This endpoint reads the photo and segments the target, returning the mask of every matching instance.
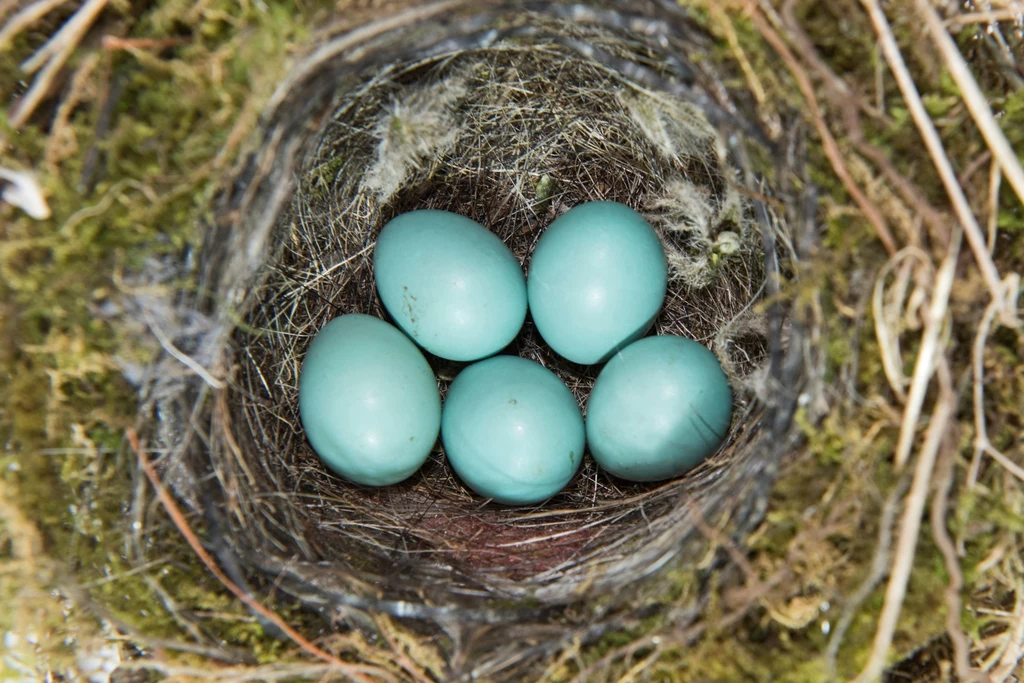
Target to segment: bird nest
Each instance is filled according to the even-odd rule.
[[[331,616],[359,607],[444,622],[527,622],[571,603],[607,611],[677,564],[701,558],[713,527],[740,538],[758,522],[789,431],[800,369],[799,328],[772,299],[779,277],[796,260],[785,207],[798,205],[769,183],[799,154],[767,144],[746,95],[728,90],[709,55],[711,41],[672,3],[637,3],[630,14],[595,6],[445,2],[396,11],[389,17],[329,31],[274,95],[264,118],[261,142],[224,196],[198,262],[199,285],[182,303],[207,325],[180,346],[222,370],[218,375],[166,373],[150,389],[157,428],[152,436],[166,452],[163,474],[179,496],[207,517],[209,541],[239,583],[265,575],[282,590]],[[691,337],[714,350],[729,376],[736,400],[732,429],[716,456],[673,482],[640,485],[614,479],[588,459],[564,491],[537,507],[511,508],[482,501],[455,478],[439,444],[421,471],[398,485],[373,489],[354,485],[328,472],[305,440],[296,409],[299,367],[313,334],[334,316],[357,312],[388,318],[373,285],[372,256],[376,236],[388,219],[414,209],[443,209],[473,218],[503,239],[526,269],[532,248],[554,218],[582,201],[617,200],[643,213],[662,237],[670,264],[668,294],[654,332]],[[600,367],[573,365],[548,349],[529,319],[508,351],[536,361],[558,374],[583,406]],[[461,367],[429,357],[443,391]]]

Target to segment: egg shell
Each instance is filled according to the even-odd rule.
[[[732,391],[717,359],[712,352],[697,342],[677,336],[655,336],[640,340],[622,349],[603,367],[587,403],[586,432],[591,454],[601,467],[618,477],[635,482],[652,482],[675,477],[687,471],[715,452],[728,433],[732,410]]]
[[[542,235],[532,256],[528,278],[528,297],[531,314],[541,336],[556,353],[573,362],[587,364],[603,362],[618,349],[643,335],[650,329],[664,301],[667,282],[667,265],[664,249],[655,231],[640,214],[620,203],[603,201],[580,204],[556,219]]]
[[[395,321],[415,342],[434,355],[454,361],[472,361],[497,353],[512,341],[523,325],[527,308],[525,279],[519,262],[498,237],[471,219],[447,211],[419,210],[402,214],[387,223],[378,236],[374,252],[375,281],[383,303]]]
[[[465,484],[483,496],[507,505],[527,505],[541,502],[556,494],[569,482],[581,464],[585,445],[584,425],[576,399],[558,377],[537,363],[514,356],[497,356],[466,367],[454,380],[446,396],[442,417],[442,439],[449,462]]]
[[[432,370],[420,351],[400,330],[380,319],[362,314],[349,314],[333,319],[318,332],[308,349],[301,368],[299,382],[299,412],[308,440],[318,455],[329,468],[355,483],[371,486],[389,485],[404,480],[420,468],[435,445],[439,431],[441,410],[439,390]]]

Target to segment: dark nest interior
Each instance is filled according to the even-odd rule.
[[[153,390],[168,477],[180,496],[205,513],[223,564],[268,575],[282,589],[316,607],[369,606],[403,616],[440,618],[450,610],[483,620],[527,619],[537,610],[607,595],[612,602],[673,563],[700,557],[708,524],[726,525],[739,535],[757,521],[786,436],[798,368],[783,358],[794,328],[768,301],[778,272],[797,258],[781,199],[745,151],[758,126],[703,59],[708,42],[672,5],[640,3],[634,15],[568,5],[456,7],[455,11],[421,8],[326,39],[276,94],[264,124],[264,146],[249,159],[210,234],[200,265],[201,287],[187,302],[216,323],[195,338],[191,354],[231,369],[227,386],[195,376],[162,378]],[[589,200],[618,200],[642,212],[660,233],[670,261],[669,295],[653,332],[693,337],[717,353],[734,387],[733,429],[718,454],[680,479],[651,486],[619,482],[588,459],[565,490],[539,507],[511,508],[485,502],[462,485],[447,466],[440,442],[423,470],[399,485],[376,489],[355,486],[328,472],[305,440],[297,414],[297,379],[303,354],[316,331],[334,316],[357,311],[388,319],[373,285],[372,258],[375,235],[392,216],[417,208],[445,209],[473,218],[503,238],[527,269],[530,252],[547,224],[570,207]],[[571,364],[547,349],[529,319],[508,352],[529,358],[556,372],[583,405],[599,369]],[[429,357],[443,391],[460,367]],[[761,149],[781,167],[786,154]]]

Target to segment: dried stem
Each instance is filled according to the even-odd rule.
[[[993,115],[988,99],[982,91],[959,49],[948,32],[937,12],[929,0],[914,0],[918,13],[924,20],[932,37],[976,124],[984,137],[989,149],[999,164],[1020,200],[1024,203],[1024,170],[1017,155]],[[976,238],[981,237],[980,231]]]
[[[811,117],[822,143],[824,151],[835,172],[871,225],[891,257],[899,249],[882,213],[867,197],[854,180],[846,166],[839,146],[824,120],[813,85],[805,70],[801,66],[786,44],[767,21],[753,0],[746,0],[748,11],[759,31],[783,60],[796,80],[802,94],[810,109]]]
[[[887,320],[885,300],[885,280],[893,270],[912,257],[918,259],[923,267],[930,268],[931,263],[926,253],[915,247],[907,247],[899,252],[884,265],[876,277],[872,295],[872,312],[874,319],[874,327],[878,343],[884,372],[891,388],[901,404],[907,402],[906,387],[907,381],[902,369],[902,357],[899,350],[899,330],[894,328],[899,321]]]
[[[11,127],[18,128],[24,125],[48,92],[54,79],[107,4],[108,0],[87,0],[59,31],[29,59],[22,64],[22,70],[31,74],[42,68],[29,89],[10,116]]]
[[[941,353],[939,341],[941,332],[945,324],[949,299],[955,279],[956,266],[960,245],[959,230],[954,235],[948,253],[936,275],[932,299],[915,365],[894,457],[894,463],[897,469],[902,468],[908,460],[931,376],[935,373],[936,356]]]
[[[868,574],[849,597],[833,630],[825,654],[825,659],[828,670],[834,674],[836,667],[836,659],[843,641],[859,610],[879,584],[889,572],[893,537],[893,524],[903,496],[909,483],[909,478],[905,475],[888,495],[883,505],[879,521],[878,540],[870,569]]]
[[[38,0],[23,8],[4,23],[0,33],[0,49],[4,48],[7,44],[23,31],[32,26],[50,12],[68,2],[68,0]]]
[[[1014,462],[993,446],[988,437],[985,411],[984,368],[984,352],[987,341],[996,318],[1002,306],[1000,300],[993,299],[987,306],[978,327],[972,349],[973,408],[975,429],[974,452],[967,476],[968,489],[973,489],[977,482],[983,456],[987,453],[1015,477],[1024,482],[1024,468]]]
[[[972,668],[970,661],[970,643],[961,625],[961,613],[962,609],[960,593],[963,587],[963,578],[954,543],[946,527],[946,516],[948,512],[949,495],[954,479],[956,449],[948,441],[942,449],[936,475],[937,489],[933,498],[930,511],[930,522],[933,538],[942,555],[947,572],[950,577],[944,595],[947,610],[946,621],[946,632],[953,646],[955,670],[960,681],[984,681],[987,677],[985,673]]]
[[[991,680],[995,683],[1002,683],[1010,677],[1015,671],[1020,672],[1018,667],[1024,656],[1024,581],[1018,581],[1015,590],[1017,594],[1017,602],[1014,619],[1006,633],[1005,649],[999,659],[998,666],[991,671]]]
[[[922,516],[931,482],[932,472],[940,449],[956,412],[956,396],[942,361],[940,365],[940,394],[929,421],[929,426],[915,468],[910,490],[907,496],[895,553],[895,558],[871,652],[864,668],[856,679],[856,683],[869,683],[879,680],[884,669],[901,610],[915,556]]]
[[[986,247],[985,237],[977,221],[945,151],[940,137],[919,95],[916,84],[905,63],[888,21],[877,0],[861,0],[871,19],[879,38],[883,52],[916,125],[930,154],[970,245],[982,275],[993,297],[1001,302],[1004,298],[999,273]],[[905,442],[899,452],[905,453]]]
[[[210,667],[182,665],[156,659],[141,659],[120,664],[120,668],[128,670],[154,671],[170,679],[205,681],[219,681],[225,683],[256,683],[282,681],[305,680],[327,681],[332,680],[337,672],[329,665],[319,664],[277,664],[249,667]]]

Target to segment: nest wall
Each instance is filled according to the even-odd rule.
[[[148,389],[156,442],[165,450],[164,475],[180,497],[207,517],[209,537],[224,565],[241,577],[264,575],[308,605],[330,613],[353,606],[442,621],[453,614],[467,621],[531,621],[552,607],[574,603],[612,605],[679,562],[696,561],[706,549],[707,524],[741,538],[758,520],[787,442],[803,363],[799,327],[772,299],[781,273],[800,257],[791,227],[808,206],[769,182],[799,155],[796,139],[783,151],[766,142],[746,95],[730,91],[708,56],[710,42],[673,3],[639,3],[627,14],[608,5],[449,2],[395,9],[386,19],[333,29],[281,85],[264,117],[261,142],[224,196],[200,258],[198,287],[180,303],[214,323],[189,339],[187,351],[224,369],[228,384],[180,373],[163,373]],[[654,331],[689,336],[712,348],[730,377],[736,399],[732,430],[717,455],[675,482],[640,486],[612,479],[588,459],[564,492],[534,509],[487,504],[466,490],[448,468],[439,445],[422,471],[404,483],[378,490],[354,486],[327,472],[305,441],[297,415],[297,379],[303,353],[316,330],[336,315],[358,311],[388,318],[374,290],[371,263],[375,236],[386,221],[405,210],[447,209],[477,220],[503,238],[526,268],[533,245],[553,218],[580,202],[601,199],[621,201],[646,215],[663,239],[670,261],[669,294]],[[548,350],[529,321],[508,351],[538,361],[556,373],[584,404],[599,368],[573,365]],[[460,366],[430,357],[443,392]],[[765,169],[752,162],[751,146],[769,163]]]

